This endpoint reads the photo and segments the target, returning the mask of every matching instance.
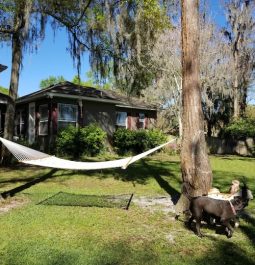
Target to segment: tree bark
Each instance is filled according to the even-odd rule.
[[[16,34],[13,34],[12,43],[12,60],[11,79],[10,83],[9,94],[10,98],[8,103],[7,106],[5,118],[4,134],[4,138],[7,139],[12,140],[13,136],[15,120],[15,102],[17,98],[18,85],[19,81],[19,77],[21,61],[22,53],[22,47],[19,35],[19,34],[14,33]],[[10,154],[4,146],[3,145],[1,157],[2,157],[2,164],[7,164],[9,163],[11,159]]]
[[[212,173],[207,150],[204,132],[204,119],[202,110],[201,95],[199,72],[199,5],[198,0],[182,0],[182,82],[182,102],[183,108],[182,112],[183,128],[181,154],[181,165],[183,185],[183,193],[189,197],[194,197],[203,195],[208,193],[212,183]]]
[[[12,61],[11,78],[9,92],[10,100],[7,106],[5,121],[4,136],[7,139],[12,140],[14,128],[15,108],[15,102],[17,98],[18,85],[19,81],[19,77],[21,61],[22,51],[20,38],[19,38],[18,34],[14,34],[13,36],[12,43]]]
[[[15,15],[15,27],[16,29],[12,35],[12,64],[10,84],[9,90],[9,94],[10,98],[7,106],[5,118],[4,134],[4,138],[7,139],[12,140],[14,131],[15,117],[15,102],[17,98],[19,79],[20,69],[22,57],[22,30],[26,24],[24,23],[25,17],[25,5],[20,5],[20,9],[18,9]],[[6,148],[2,147],[1,161],[3,164],[7,164],[11,161],[10,154]]]
[[[239,78],[238,60],[238,42],[237,40],[235,47],[235,49],[233,53],[235,69],[235,74],[233,88],[233,117],[234,119],[238,119],[240,116],[240,103]]]

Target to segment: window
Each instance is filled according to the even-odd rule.
[[[17,114],[15,120],[15,135],[18,136],[24,136],[25,134],[25,112],[24,110],[21,110],[17,111]]]
[[[119,127],[125,127],[126,129],[127,125],[127,113],[125,112],[117,112],[116,115],[116,125]]]
[[[141,129],[145,128],[145,114],[143,113],[139,113],[138,128],[143,128]]]
[[[78,106],[76,105],[68,104],[64,104],[60,103],[62,104],[58,104],[58,129],[64,128],[70,125],[76,126],[78,115]]]
[[[39,135],[48,135],[48,105],[47,104],[39,106],[39,113],[40,117],[39,126]]]

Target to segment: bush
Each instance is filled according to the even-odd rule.
[[[123,154],[134,150],[132,150],[135,144],[135,139],[133,131],[126,129],[122,129],[120,128],[115,131],[113,135],[113,144],[119,154]]]
[[[100,153],[104,148],[104,143],[106,136],[106,134],[101,128],[94,124],[89,125],[83,128],[77,128],[73,126],[69,126],[61,131],[58,136],[56,141],[57,149],[58,153],[71,156],[74,158],[78,158],[84,155],[94,156]]]
[[[224,138],[228,138],[230,137],[237,140],[246,138],[248,137],[255,138],[255,120],[246,118],[247,119],[240,119],[232,122],[226,127],[222,129],[221,136]]]
[[[83,142],[85,143],[83,154],[89,155],[91,156],[95,156],[97,155],[104,150],[106,137],[106,132],[103,131],[100,127],[95,124],[91,124],[91,125],[85,127],[81,129],[80,130],[82,141]]]
[[[113,138],[113,144],[119,154],[124,154],[129,152],[136,153],[140,153],[157,146],[161,144],[166,141],[167,138],[165,134],[164,134],[159,130],[155,129],[149,130],[141,130],[133,131],[126,129],[119,129],[114,133]]]

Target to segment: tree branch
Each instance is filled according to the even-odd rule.
[[[14,29],[8,29],[4,27],[0,27],[0,33],[7,34],[14,34],[15,33]]]

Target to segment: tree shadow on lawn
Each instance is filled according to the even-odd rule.
[[[167,161],[153,161],[146,162],[148,161],[141,161],[131,165],[126,169],[115,168],[115,169],[91,170],[86,171],[78,170],[77,171],[73,170],[69,170],[61,174],[61,176],[84,175],[94,177],[101,179],[105,179],[111,177],[117,180],[120,180],[126,182],[131,182],[145,185],[150,178],[155,178],[155,174],[160,175],[168,176],[178,183],[182,183],[178,176],[180,171],[179,166],[179,162]]]
[[[28,182],[32,181],[37,178],[41,175],[45,174],[50,170],[47,168],[39,168],[35,166],[30,166],[26,165],[19,163],[21,164],[14,165],[10,167],[4,167],[0,169],[0,189],[2,189],[6,186],[10,185],[11,184]]]
[[[159,257],[154,249],[151,248],[150,242],[145,242],[137,248],[135,247],[129,242],[122,240],[117,240],[113,242],[106,242],[104,243],[95,241],[93,246],[85,240],[80,244],[78,249],[76,249],[71,245],[67,250],[66,247],[59,249],[49,246],[40,246],[36,245],[27,246],[28,250],[23,247],[19,251],[10,249],[8,255],[6,264],[30,264],[32,259],[32,264],[55,265],[72,265],[76,264],[99,265],[108,265],[141,264],[152,265],[159,264]],[[23,252],[26,255],[19,255]]]
[[[240,228],[243,233],[247,236],[253,245],[255,245],[255,218],[251,215],[245,211],[244,211],[242,215],[241,214],[241,218],[245,220],[248,224],[249,225],[241,225]]]
[[[238,174],[235,172],[230,172],[215,170],[213,170],[213,187],[214,187],[218,188],[221,192],[226,191],[224,192],[228,192],[229,189],[231,185],[232,180],[237,179],[241,181],[244,175]]]
[[[18,193],[24,190],[29,188],[34,185],[44,181],[48,179],[57,176],[53,176],[54,173],[58,171],[55,169],[51,169],[51,171],[47,173],[40,177],[36,178],[34,178],[30,181],[24,184],[9,190],[5,191],[0,194],[2,198],[6,199],[8,197],[12,197]],[[12,182],[12,180],[11,180],[8,182]]]
[[[240,243],[231,241],[231,239],[227,240],[222,239],[207,235],[206,237],[212,241],[216,241],[213,245],[211,244],[209,245],[214,246],[201,258],[198,258],[194,260],[194,264],[205,264],[210,265],[227,264],[238,265],[242,264],[249,265],[254,265],[255,263],[255,257],[248,254]],[[194,247],[196,247],[195,244]]]
[[[226,172],[226,171],[213,170],[213,187],[219,188],[218,189],[222,192],[228,192],[231,185],[232,180],[236,179],[240,181],[242,187],[242,182],[244,178],[248,187],[252,192],[254,195],[255,193],[255,188],[254,181],[250,178],[241,174],[234,172],[229,172],[231,171]]]
[[[181,180],[178,175],[180,171],[179,166],[179,162],[169,161],[152,161],[142,160],[138,163],[134,164],[130,166],[125,170],[117,168],[118,169],[112,169],[102,170],[100,174],[94,171],[86,171],[85,174],[94,177],[99,177],[100,179],[104,179],[110,177],[114,177],[114,179],[119,180],[126,182],[132,182],[135,187],[136,182],[138,184],[146,185],[149,179],[155,179],[161,188],[163,189],[171,196],[174,203],[177,201],[181,193],[176,189],[169,183],[175,183],[175,186],[181,186]],[[79,174],[83,175],[85,171],[77,171],[75,174]],[[74,174],[73,172],[70,172],[61,176],[65,176]]]
[[[178,197],[179,192],[170,185],[170,181],[178,185],[179,186],[181,182],[180,178],[178,177],[179,169],[179,162],[167,161],[150,161],[142,160],[137,163],[130,166],[125,170],[117,168],[118,169],[109,169],[94,171],[80,171],[62,170],[52,169],[47,173],[40,177],[36,177],[20,178],[17,177],[4,180],[1,182],[6,184],[20,182],[24,181],[28,181],[27,183],[1,193],[2,197],[5,198],[9,196],[13,196],[17,193],[22,191],[36,184],[44,181],[50,179],[58,177],[58,183],[66,180],[60,177],[65,177],[73,175],[83,175],[100,178],[101,179],[112,177],[117,180],[120,180],[126,182],[132,182],[134,186],[136,183],[140,184],[145,185],[149,179],[154,178],[158,183],[162,189],[163,189],[174,198]],[[161,176],[167,176],[167,180],[164,178]],[[28,168],[23,166],[21,167]]]
[[[255,158],[250,156],[246,156],[234,155],[222,155],[214,154],[213,156],[221,159],[224,160],[236,161],[237,160],[251,162],[255,161]]]
[[[180,196],[180,192],[176,190],[173,186],[170,185],[169,181],[165,180],[162,176],[163,175],[168,177],[166,178],[172,179],[179,184],[179,187],[181,185],[181,181],[179,177],[178,179],[178,175],[175,174],[168,170],[167,174],[165,172],[160,172],[160,165],[156,166],[147,165],[149,164],[145,162],[147,161],[142,161],[142,164],[148,169],[155,179],[161,188],[165,190],[171,197],[174,204],[176,204]],[[174,167],[176,167],[177,162],[167,162],[169,163]]]

